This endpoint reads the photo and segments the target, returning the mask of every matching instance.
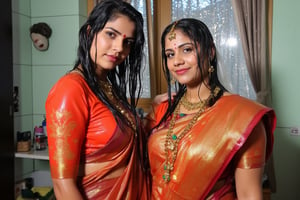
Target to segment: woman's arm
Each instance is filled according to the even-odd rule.
[[[168,99],[168,95],[167,93],[163,93],[163,94],[156,95],[153,99],[152,104],[154,107],[158,105],[163,102],[167,101]],[[176,95],[172,93],[172,99],[174,95]]]
[[[262,181],[263,168],[247,169],[242,169],[238,168],[235,173],[236,189],[237,195],[237,199],[242,200],[262,200],[263,198],[262,185]]]
[[[249,199],[254,200],[263,200],[262,183],[262,177],[264,170],[264,166],[259,165],[259,163],[264,163],[265,158],[266,144],[266,132],[263,124],[260,121],[253,130],[253,131],[247,140],[246,144],[242,147],[240,156],[240,160],[237,168],[235,172],[235,180],[237,196],[239,200]],[[242,168],[238,167],[242,164],[243,166]]]
[[[167,101],[168,99],[168,95],[167,93],[163,93],[155,96],[152,101],[151,108],[149,110],[151,111],[144,117],[143,122],[145,129],[147,132],[151,130],[156,124],[157,120],[155,115],[155,111],[158,106],[163,103]],[[171,93],[171,100],[177,94],[175,93]]]
[[[46,101],[46,109],[47,129],[49,153],[49,162],[55,195],[57,199],[82,199],[76,184],[76,178],[78,174],[82,145],[85,138],[87,120],[88,118],[88,111],[85,98],[84,88],[78,80],[72,76],[65,76],[56,83],[50,91]]]
[[[76,181],[72,179],[52,179],[55,195],[56,199],[59,200],[71,199],[74,200],[83,200],[83,199],[76,185]]]

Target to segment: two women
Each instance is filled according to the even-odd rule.
[[[115,0],[102,0],[94,9],[80,31],[80,43],[78,51],[78,59],[73,70],[61,78],[50,91],[46,104],[47,127],[51,173],[57,199],[144,199],[149,198],[147,190],[148,181],[147,171],[143,170],[145,159],[145,135],[142,131],[140,120],[135,110],[140,89],[140,72],[144,40],[142,16],[126,2]],[[168,82],[168,101],[155,106],[153,112],[148,115],[149,125],[153,130],[148,142],[148,147],[152,179],[152,199],[230,199],[251,197],[255,199],[262,199],[261,178],[264,164],[272,150],[275,115],[273,110],[254,102],[228,92],[218,80],[216,50],[214,42],[209,30],[202,22],[194,19],[183,19],[170,24],[163,33],[161,42],[164,69]],[[175,78],[179,85],[179,89],[175,96],[171,95],[171,80]]]

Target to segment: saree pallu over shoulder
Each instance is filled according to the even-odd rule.
[[[138,153],[142,150],[138,144],[141,139],[134,130],[121,121],[115,118],[109,108],[102,103],[89,87],[84,78],[80,74],[71,72],[61,78],[53,87],[49,93],[46,103],[46,109],[47,127],[49,150],[49,159],[52,179],[76,179],[79,188],[85,199],[121,199],[146,199],[146,179],[142,169],[141,159]],[[94,163],[101,167],[97,170],[85,176],[84,169],[87,165],[93,166]]]
[[[253,129],[261,120],[265,126],[267,137],[267,146],[265,159],[260,163],[256,163],[249,160],[247,164],[252,168],[264,165],[264,161],[269,158],[273,145],[273,133],[275,128],[276,120],[275,114],[272,109],[237,95],[225,96],[218,100],[215,105],[206,110],[200,117],[190,132],[186,134],[179,143],[177,156],[171,176],[170,182],[166,184],[162,177],[164,173],[163,165],[165,160],[164,143],[166,134],[168,130],[168,123],[163,124],[153,132],[149,140],[148,144],[151,172],[153,177],[152,192],[153,199],[205,199],[211,192],[217,181],[224,178],[225,170],[227,175],[228,166],[233,162],[234,157],[241,148],[245,144]],[[193,115],[186,115],[176,121],[174,132],[181,132],[193,117]],[[220,196],[231,190],[231,186],[228,186]],[[227,182],[225,178],[224,186],[232,184]]]

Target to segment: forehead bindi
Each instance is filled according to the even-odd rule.
[[[127,16],[123,15],[116,15],[115,17],[106,23],[105,27],[109,27],[115,30],[115,32],[116,32],[125,39],[126,38],[133,38],[134,36],[135,27],[135,23],[128,18]]]
[[[176,34],[176,38],[172,39],[171,41],[168,39],[166,39],[170,36],[167,34],[165,42],[165,48],[168,49],[177,49],[187,44],[192,44],[192,43],[191,39],[180,31],[176,30],[174,31]]]

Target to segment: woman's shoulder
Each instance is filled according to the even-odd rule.
[[[72,71],[73,72],[70,72],[61,77],[54,85],[52,89],[57,89],[57,87],[61,88],[62,86],[64,89],[81,88],[85,87],[84,88],[88,86],[83,76],[83,75],[80,74]]]
[[[63,76],[58,80],[56,84],[68,84],[72,83],[74,84],[78,83],[79,84],[86,83],[86,82],[82,74],[75,71],[70,71],[72,72],[69,72]]]
[[[165,112],[167,110],[168,106],[168,101],[163,101],[165,102],[162,102],[156,106],[155,105],[155,110],[154,108],[155,112]]]
[[[59,79],[53,86],[50,90],[48,96],[48,98],[52,96],[67,96],[65,95],[71,96],[81,94],[87,92],[85,91],[89,91],[89,88],[84,78],[81,74],[72,72],[70,72],[61,77]]]
[[[225,92],[223,96],[219,99],[228,103],[230,102],[235,104],[240,103],[247,103],[252,104],[252,103],[256,104],[257,102],[254,100],[241,96],[238,94],[231,93],[227,92]]]
[[[231,109],[237,108],[236,109],[252,110],[252,109],[256,110],[260,110],[264,109],[268,110],[272,110],[272,108],[270,108],[260,103],[255,100],[244,97],[237,94],[230,93],[226,92],[218,101],[220,105],[228,107],[231,107]]]

